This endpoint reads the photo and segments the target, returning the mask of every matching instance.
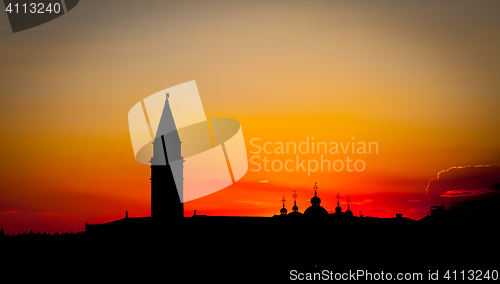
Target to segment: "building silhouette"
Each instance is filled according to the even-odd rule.
[[[172,113],[169,101],[169,95],[167,92],[162,113],[153,142],[153,151],[151,159],[151,217],[129,217],[126,211],[125,218],[102,224],[85,224],[85,231],[89,234],[121,234],[135,230],[140,231],[155,231],[173,222],[193,222],[185,220],[192,218],[184,218],[183,198],[183,169],[185,161],[181,154],[181,147],[182,143]],[[349,205],[348,197],[348,210],[343,213],[340,204],[340,195],[337,193],[337,206],[334,214],[329,214],[326,209],[321,206],[321,200],[318,196],[318,184],[314,183],[314,195],[311,199],[311,204],[302,214],[296,203],[297,195],[294,190],[294,205],[290,214],[285,206],[285,198],[283,197],[279,216],[285,218],[294,218],[311,220],[316,219],[333,218],[337,220],[354,217]],[[220,223],[229,222],[234,219],[244,223],[250,219],[252,223],[265,222],[266,217],[245,217],[245,221],[240,217],[198,215],[194,213],[193,218],[204,222]]]
[[[186,265],[199,263],[199,267],[237,271],[243,270],[260,271],[265,268],[275,271],[276,266],[286,268],[286,275],[291,267],[307,268],[313,265],[323,265],[330,268],[349,267],[367,267],[374,264],[390,267],[402,267],[439,264],[446,259],[450,265],[463,263],[462,251],[457,251],[435,259],[428,259],[428,254],[440,250],[443,243],[459,246],[461,241],[453,236],[461,235],[471,239],[478,238],[467,227],[476,224],[476,219],[468,220],[461,217],[461,222],[450,222],[437,216],[444,216],[444,208],[432,208],[431,215],[421,221],[406,218],[399,212],[395,218],[355,217],[350,207],[350,196],[347,197],[347,209],[343,213],[338,192],[334,213],[330,213],[323,207],[318,191],[318,183],[313,184],[314,194],[310,200],[311,204],[302,214],[297,205],[297,192],[293,193],[294,202],[290,212],[286,207],[285,196],[281,200],[279,215],[264,217],[212,216],[194,213],[192,217],[183,218],[182,183],[175,174],[182,173],[183,160],[181,154],[181,142],[177,131],[167,131],[175,128],[167,96],[164,109],[153,145],[153,156],[151,160],[151,217],[130,217],[126,211],[124,218],[103,224],[85,224],[85,237],[97,244],[119,243],[118,249],[128,253],[132,247],[139,251],[151,251],[175,264],[180,270]],[[480,250],[475,250],[476,254],[466,259],[481,263]],[[482,230],[492,230],[493,226],[482,226]],[[214,261],[211,256],[217,256],[222,262]],[[281,247],[290,249],[276,251]]]
[[[151,160],[151,217],[158,220],[163,220],[183,217],[184,213],[182,200],[182,182],[176,185],[174,174],[182,176],[184,160],[181,155],[181,143],[180,139],[171,110],[167,93],[163,111],[160,120],[156,136],[153,143],[153,156]],[[180,161],[183,163],[172,164],[173,161]]]
[[[321,199],[317,196],[318,186],[316,182],[314,186],[314,196],[310,199],[311,206],[306,209],[303,214],[299,212],[296,203],[297,195],[295,191],[293,195],[294,201],[294,205],[291,212],[287,214],[287,211],[284,204],[284,196],[282,200],[283,202],[283,207],[280,211],[280,216],[294,217],[303,216],[308,219],[317,218],[333,218],[337,219],[342,218],[349,218],[354,217],[353,213],[350,209],[350,199],[349,195],[347,199],[348,209],[343,213],[340,204],[340,196],[338,192],[337,197],[337,206],[335,209],[335,213],[329,214],[327,210],[321,206]]]
[[[294,206],[292,208],[292,212],[287,215],[290,216],[294,217],[298,216],[300,216],[303,214],[297,210],[299,210],[299,209],[297,205],[296,204],[296,200],[298,196],[297,195],[294,189],[294,194],[292,195],[294,199]]]
[[[444,206],[431,206],[430,212],[431,216],[436,217],[440,217],[444,215],[446,211]]]
[[[285,207],[285,201],[286,201],[284,197],[284,195],[282,199],[283,206],[280,210],[280,215],[286,215],[287,213],[287,209]]]
[[[320,217],[327,216],[328,212],[319,204],[321,204],[321,200],[317,195],[317,191],[318,187],[316,182],[314,188],[314,197],[311,198],[310,203],[311,201],[311,206],[307,208],[304,212],[304,215],[310,217]]]

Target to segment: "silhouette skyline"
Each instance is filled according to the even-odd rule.
[[[292,269],[310,273],[326,270],[340,272],[352,269],[382,269],[386,272],[399,272],[403,270],[422,273],[434,269],[497,269],[498,263],[486,256],[485,252],[496,254],[500,251],[499,247],[484,239],[494,235],[500,215],[466,214],[457,210],[449,211],[443,206],[431,206],[430,215],[418,221],[404,217],[398,212],[395,218],[377,218],[366,216],[354,216],[350,208],[351,199],[347,197],[347,210],[342,212],[340,192],[336,194],[337,205],[335,212],[329,213],[321,206],[322,200],[318,195],[319,187],[316,182],[313,187],[314,195],[310,200],[311,205],[301,213],[296,203],[298,195],[293,191],[294,206],[289,214],[285,206],[286,198],[281,199],[280,215],[264,217],[211,216],[197,214],[196,209],[191,217],[183,217],[179,213],[179,200],[173,176],[166,171],[168,166],[160,166],[163,171],[151,171],[151,217],[129,217],[129,212],[125,211],[125,218],[102,224],[85,224],[85,231],[74,234],[41,234],[32,232],[15,236],[3,236],[3,227],[0,231],[0,248],[5,248],[4,252],[17,258],[28,255],[43,254],[71,257],[71,253],[80,254],[84,248],[100,261],[105,259],[120,263],[125,259],[144,259],[150,251],[159,256],[164,256],[170,270],[186,272],[189,268],[201,271],[217,271],[222,265],[225,271],[218,275],[219,279],[237,277],[251,272],[250,278],[266,275],[266,279],[284,280]],[[463,247],[463,242],[472,243],[473,247],[449,250],[436,257],[429,257],[447,247]],[[156,265],[150,258],[140,264],[141,269],[150,269]],[[163,153],[168,162],[168,154],[162,142]],[[205,261],[206,256],[218,256]],[[276,253],[276,247],[285,248]],[[163,176],[153,177],[160,172]],[[199,260],[192,263],[193,257]]]

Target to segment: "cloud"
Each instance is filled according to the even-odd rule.
[[[480,195],[492,192],[496,192],[494,190],[490,189],[459,189],[455,190],[448,190],[443,194],[439,196],[444,197],[463,197],[467,196],[467,197]]]
[[[370,199],[365,199],[364,201],[360,202],[349,202],[349,204],[354,205],[360,205],[372,202],[374,200]],[[345,202],[340,202],[340,204],[348,204],[348,202],[344,201]]]
[[[258,183],[268,183],[268,180],[261,180],[263,181],[258,181]]]
[[[454,209],[459,209],[471,213],[490,213],[494,211],[492,207],[496,207],[500,201],[500,167],[484,165],[479,165],[475,166],[469,166],[453,167],[438,173],[437,178],[430,180],[426,189],[430,205],[443,205],[448,208],[451,208],[453,202]]]
[[[11,210],[9,211],[1,212],[2,214],[17,213],[18,213],[23,211],[15,210]]]

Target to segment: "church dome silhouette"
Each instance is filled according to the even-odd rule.
[[[350,209],[349,202],[348,204],[348,208],[346,212],[345,211],[345,216],[348,217],[353,217],[353,213]],[[350,201],[350,199],[348,196],[348,201]]]
[[[283,204],[283,208],[281,208],[280,213],[282,215],[287,215],[287,209],[285,207],[285,202],[286,200],[284,196],[283,196],[282,200],[281,200]]]
[[[324,216],[328,215],[328,214],[327,210],[322,207],[318,205],[315,205],[310,207],[305,210],[304,215],[309,216]]]
[[[347,210],[344,214],[348,217],[350,217],[354,216],[354,213],[353,215],[351,209],[349,209],[349,204],[347,204]]]
[[[287,210],[284,206],[283,204],[283,209],[282,207],[280,211],[281,215],[286,215],[287,214]]]
[[[309,216],[324,216],[328,215],[328,211],[321,206],[320,207],[321,200],[317,195],[317,182],[314,187],[315,192],[315,196],[311,199],[311,204],[313,204],[304,211],[304,215]]]
[[[312,205],[320,205],[321,201],[322,200],[318,197],[317,196],[315,191],[315,195],[312,199],[311,197],[311,201]]]
[[[352,217],[353,215],[352,211],[349,209],[344,213],[347,217]]]
[[[338,200],[337,207],[335,209],[335,213],[337,214],[341,214],[342,212],[342,210],[340,206],[339,202]]]
[[[298,196],[297,195],[294,189],[294,194],[292,196],[294,199],[294,206],[292,208],[292,212],[291,212],[287,215],[294,216],[300,216],[303,214],[300,212],[298,212],[298,207],[296,203],[296,200]]]

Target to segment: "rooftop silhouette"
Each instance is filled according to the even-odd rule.
[[[211,216],[197,214],[196,209],[192,217],[184,217],[182,198],[183,191],[182,184],[176,184],[169,161],[181,159],[181,142],[177,131],[165,133],[161,131],[165,124],[175,124],[169,106],[167,93],[164,109],[153,145],[153,153],[151,169],[151,217],[130,217],[127,210],[124,218],[101,224],[85,224],[85,232],[74,234],[21,234],[17,236],[4,236],[3,227],[0,231],[0,243],[7,253],[20,257],[27,255],[57,255],[69,258],[73,255],[88,253],[106,266],[106,260],[141,260],[146,267],[155,267],[155,258],[166,259],[173,270],[186,268],[185,266],[216,270],[224,267],[225,271],[252,272],[266,270],[319,267],[333,269],[379,267],[385,269],[438,267],[444,263],[455,269],[462,268],[471,269],[481,264],[483,269],[492,265],[491,261],[484,257],[484,250],[496,255],[499,251],[498,246],[484,239],[495,233],[499,215],[467,215],[454,210],[449,211],[443,206],[431,206],[430,215],[418,221],[407,218],[400,213],[394,218],[380,218],[355,216],[351,210],[351,199],[347,196],[347,210],[343,211],[340,193],[337,193],[335,212],[328,213],[322,205],[331,201],[321,199],[318,184],[314,183],[310,207],[301,212],[296,203],[298,195],[293,191],[294,204],[289,213],[284,195],[281,201],[279,215],[264,217]],[[463,251],[466,244],[474,243],[474,250]],[[182,163],[175,171],[182,174]],[[442,253],[445,248],[453,248]],[[155,254],[152,259],[149,253]]]

